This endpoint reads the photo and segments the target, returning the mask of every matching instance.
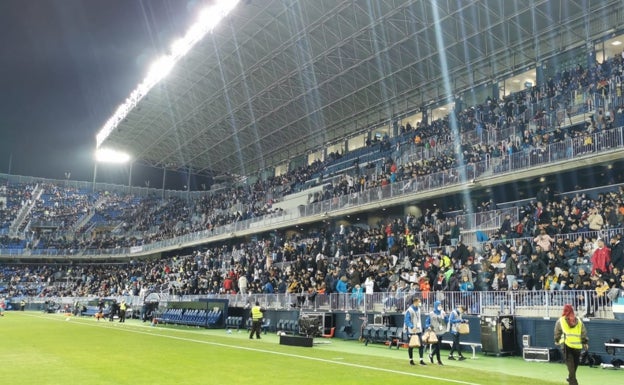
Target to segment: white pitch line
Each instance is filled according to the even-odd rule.
[[[125,327],[122,329],[103,321],[94,323],[88,322],[74,322],[80,325],[94,327],[103,327],[115,330],[120,331],[170,339],[235,349],[251,351],[276,355],[310,360],[320,362],[351,367],[356,368],[410,376],[435,380],[450,383],[469,385],[484,385],[476,383],[433,376],[384,368],[337,361],[313,357],[262,349],[221,343],[194,339],[169,335],[157,334],[139,330],[131,330]],[[194,333],[193,331],[188,331],[172,329],[168,329],[167,331]],[[123,326],[138,327],[144,326],[127,324]],[[38,318],[51,319],[48,317],[36,316]],[[66,322],[61,319],[52,319],[61,322]],[[149,329],[156,331],[165,329]]]

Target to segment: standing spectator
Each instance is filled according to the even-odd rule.
[[[238,290],[241,295],[244,296],[247,294],[248,284],[248,280],[246,275],[244,271],[242,271],[238,280]]]
[[[589,229],[593,231],[600,231],[604,225],[604,221],[602,215],[597,211],[599,210],[595,207],[594,207],[590,209],[589,214],[587,218],[587,220],[589,223]]]
[[[613,207],[609,206],[605,208],[605,217],[608,229],[609,228],[615,228],[619,226],[619,223],[616,211]]]
[[[449,235],[451,243],[452,246],[456,246],[459,240],[460,236],[460,228],[456,221],[452,220],[450,223]]]
[[[596,241],[597,247],[591,257],[592,270],[591,274],[595,276],[597,269],[602,273],[609,271],[611,260],[611,250],[605,246],[605,242],[600,238]]]
[[[351,297],[352,303],[352,307],[355,308],[360,308],[362,305],[364,297],[364,292],[362,286],[358,284],[353,287]]]
[[[233,294],[235,293],[234,286],[234,282],[231,276],[229,275],[227,275],[223,282],[223,290],[224,294]]]
[[[364,289],[366,297],[366,306],[371,308],[374,301],[373,296],[374,292],[374,288],[375,282],[371,274],[366,279],[364,283]]]
[[[527,290],[541,290],[543,287],[544,278],[547,272],[547,267],[541,259],[539,259],[537,253],[531,253],[531,259],[528,265],[528,273],[525,282]]]
[[[541,227],[540,232],[540,234],[536,237],[534,239],[535,244],[536,242],[536,246],[540,246],[541,248],[544,252],[550,251],[552,243],[555,241],[551,236],[547,234],[545,229]]]
[[[336,283],[336,292],[340,294],[344,294],[348,293],[348,289],[347,282],[348,280],[346,276],[342,276]]]
[[[375,282],[371,274],[366,279],[364,283],[365,292],[367,295],[371,295],[374,294],[374,286]]]
[[[580,359],[582,349],[588,350],[588,344],[587,331],[582,321],[576,317],[572,305],[565,303],[562,316],[557,321],[555,325],[554,334],[555,344],[562,346],[564,357],[568,372],[567,382],[571,385],[578,385],[576,374]]]
[[[339,295],[338,294],[339,307],[346,308],[346,305],[348,300],[346,294],[347,296],[348,290],[347,281],[348,281],[346,276],[342,276],[336,283],[336,291]]]
[[[519,261],[518,256],[516,252],[512,252],[510,256],[506,261],[505,272],[508,282],[508,287],[512,287],[513,282],[517,279],[519,271]]]
[[[621,236],[622,235],[618,234],[612,237],[610,241],[611,245],[611,262],[612,266],[620,271],[624,270],[624,245],[621,241]]]

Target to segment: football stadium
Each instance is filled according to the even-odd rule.
[[[624,3],[616,0],[201,0],[166,4],[194,10],[193,20],[145,71],[145,76],[94,130],[91,178],[54,178],[3,171],[0,175],[0,379],[10,384],[406,384],[592,384],[621,382],[624,347]],[[43,154],[27,153],[44,167]]]

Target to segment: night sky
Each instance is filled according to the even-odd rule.
[[[165,0],[0,0],[0,173],[62,179],[66,172],[71,172],[71,180],[93,180],[95,135],[117,107],[143,79],[152,61],[162,55],[176,38],[181,37],[195,20],[200,8],[207,1]],[[98,181],[114,182],[116,176],[127,181],[127,172],[105,170],[98,170]]]

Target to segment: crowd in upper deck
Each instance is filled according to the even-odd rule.
[[[314,202],[422,176],[445,172],[446,178],[458,178],[456,167],[480,162],[487,158],[504,158],[521,151],[540,152],[546,145],[577,137],[581,145],[587,146],[587,135],[609,129],[624,122],[622,109],[621,84],[617,82],[622,73],[622,57],[618,56],[586,69],[581,66],[558,72],[544,83],[496,100],[490,98],[480,105],[465,108],[459,98],[452,112],[444,118],[432,120],[425,119],[414,126],[397,122],[399,135],[391,140],[387,137],[368,143],[371,151],[381,150],[388,156],[374,168],[355,167],[332,181],[330,186],[310,199]],[[343,154],[331,153],[326,159],[269,179],[206,194],[189,202],[185,199],[173,197],[167,199],[135,197],[129,194],[88,192],[49,183],[44,184],[42,197],[38,198],[23,226],[54,220],[56,231],[36,234],[25,243],[16,242],[21,246],[70,250],[111,248],[135,246],[274,213],[273,204],[285,194],[296,190],[342,158]],[[7,230],[20,208],[32,202],[32,186],[6,184],[5,191],[8,201],[0,207],[0,222]],[[590,121],[565,127],[566,114],[561,114],[561,106],[571,106],[579,94],[587,109],[591,108]],[[457,152],[451,139],[457,131],[464,140]],[[92,237],[96,221],[110,225],[98,230],[98,237]],[[79,220],[91,213],[95,213],[90,221],[79,226]],[[2,244],[6,247],[14,241],[8,240],[5,231]],[[405,154],[417,154],[407,162]],[[610,102],[604,106],[606,96]]]

